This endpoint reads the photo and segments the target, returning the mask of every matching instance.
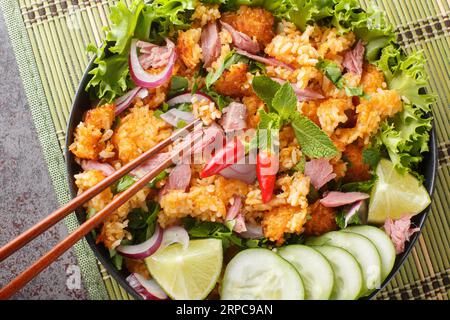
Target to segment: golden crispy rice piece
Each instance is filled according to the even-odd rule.
[[[229,70],[225,71],[219,79],[214,83],[214,88],[219,94],[236,98],[240,98],[252,95],[252,89],[250,85],[247,73],[248,69],[248,65],[244,64],[237,64],[232,66],[231,66]]]
[[[294,168],[298,163],[301,160],[302,154],[299,147],[297,146],[289,146],[285,148],[282,148],[280,151],[279,164],[280,162],[280,172],[288,171]]]
[[[131,109],[130,110],[129,114],[122,118],[119,125],[115,130],[112,139],[114,145],[118,152],[119,160],[123,163],[127,163],[137,157],[144,152],[148,150],[171,135],[172,129],[170,125],[155,116],[153,111],[146,106],[136,106]]]
[[[78,189],[78,194],[80,194],[91,188],[106,178],[104,174],[100,171],[96,170],[89,170],[76,175],[75,176],[75,183]],[[111,202],[113,195],[109,187],[83,205],[87,208],[93,208],[97,212],[103,209],[107,204]]]
[[[331,60],[335,60],[336,55],[340,54],[347,50],[351,49],[355,41],[355,36],[353,32],[350,32],[340,36],[336,28],[331,28],[321,27],[321,34],[319,38],[314,40],[318,41],[318,50],[319,54],[323,57]]]
[[[253,94],[253,95],[245,97],[242,99],[242,103],[246,106],[247,110],[247,117],[246,121],[247,123],[247,127],[253,129],[257,128],[258,125],[260,121],[260,117],[259,114],[260,110],[265,110],[265,104],[260,98]]]
[[[337,230],[338,228],[335,220],[336,216],[335,208],[330,208],[324,207],[318,199],[315,203],[308,208],[308,214],[310,218],[307,221],[305,225],[305,234],[308,235],[319,236],[327,232]]]
[[[287,206],[282,206],[273,209],[264,214],[262,221],[263,232],[265,237],[272,241],[276,242],[277,245],[282,245],[284,242],[284,233],[299,233],[303,231],[303,226],[306,222],[307,210],[306,208]]]
[[[356,107],[357,121],[355,128],[349,128],[337,129],[332,137],[333,142],[342,152],[347,145],[351,144],[359,138],[363,140],[364,144],[369,144],[371,136],[378,131],[381,122],[401,111],[403,106],[400,96],[395,90],[383,90],[379,89],[376,93],[372,93],[369,100],[363,99],[362,100],[361,104]]]
[[[133,273],[137,273],[144,277],[146,279],[151,279],[150,273],[149,272],[144,261],[142,260],[137,260],[128,258],[124,258],[125,264],[126,267],[129,272]]]
[[[331,136],[340,123],[345,123],[348,119],[344,111],[354,108],[352,102],[351,98],[346,98],[344,99],[328,99],[321,102],[317,110],[317,115],[319,119],[320,125],[322,129],[327,135]]]
[[[218,4],[208,4],[198,3],[193,14],[191,18],[194,22],[198,24],[202,27],[209,23],[210,22],[220,19],[221,15]]]
[[[192,99],[192,105],[194,117],[197,119],[201,119],[206,126],[210,125],[216,120],[221,119],[222,115],[221,111],[217,109],[215,103],[205,99],[199,100],[194,96]]]
[[[202,50],[200,46],[201,28],[196,28],[194,29],[190,29],[186,31],[179,31],[177,44],[177,48],[181,58],[185,65],[190,69],[195,69],[199,64],[202,58]]]
[[[97,160],[100,154],[106,145],[105,143],[107,139],[104,138],[104,134],[108,135],[108,133],[114,121],[115,109],[114,105],[110,104],[107,104],[88,111],[85,118],[85,121],[80,123],[75,130],[74,138],[74,142],[70,145],[69,150],[76,156],[82,159]]]
[[[228,12],[223,14],[222,20],[232,26],[237,30],[257,40],[262,50],[271,41],[274,36],[274,17],[270,12],[261,8],[252,8],[245,6],[241,6],[237,12]]]
[[[137,193],[129,200],[110,216],[107,219],[102,226],[100,234],[97,239],[97,243],[103,242],[106,248],[113,249],[120,245],[121,241],[125,238],[131,241],[132,237],[131,234],[125,229],[128,225],[127,215],[133,210],[139,208],[145,211],[148,211],[146,200],[147,196],[150,192],[150,188],[144,188]]]
[[[363,147],[359,146],[355,143],[348,145],[345,149],[343,153],[343,157],[345,161],[349,163],[346,174],[344,180],[346,182],[351,182],[366,181],[371,178],[370,169],[369,165],[365,164],[363,161],[363,157],[362,153],[363,151]]]
[[[205,221],[216,221],[223,222],[226,215],[226,211],[234,194],[245,195],[248,191],[248,185],[238,180],[226,179],[217,175],[212,183],[210,178],[206,185],[197,184],[191,187],[189,192],[175,191],[170,191],[162,197],[160,203],[162,210],[158,217],[159,224],[164,228],[174,224],[181,218],[189,216]]]
[[[361,80],[361,84],[363,87],[365,92],[369,94],[376,93],[380,89],[386,89],[387,87],[383,73],[375,66],[371,64],[365,64]]]

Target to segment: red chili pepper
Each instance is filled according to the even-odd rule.
[[[200,178],[206,178],[217,174],[226,168],[238,162],[245,154],[245,146],[238,138],[234,138],[234,139],[226,144],[223,148],[216,152],[200,173]]]
[[[276,180],[276,175],[278,171],[279,167],[279,159],[277,154],[273,154],[269,151],[259,151],[257,158],[257,165],[256,170],[260,188],[261,190],[263,204],[269,202],[272,198]]]

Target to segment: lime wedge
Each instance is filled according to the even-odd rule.
[[[424,187],[415,177],[408,173],[404,174],[399,173],[394,167],[393,163],[387,159],[382,159],[377,167],[376,172],[378,179],[372,191],[369,207],[368,219],[370,223],[381,224],[389,217],[393,219],[398,219],[405,215],[416,215],[425,209],[431,202],[430,196]]]
[[[223,256],[222,241],[217,239],[203,239],[201,240],[191,240],[187,249],[183,250],[182,245],[177,243],[157,252],[151,256],[145,259],[146,264],[149,271],[153,277],[163,289],[172,299],[179,300],[198,300],[206,298],[209,293],[214,289],[222,270]]]

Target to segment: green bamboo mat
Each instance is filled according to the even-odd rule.
[[[61,205],[69,200],[63,154],[65,130],[74,94],[89,59],[84,49],[89,42],[99,44],[104,35],[103,28],[108,22],[109,5],[115,1],[96,0],[0,0],[1,5],[14,49],[35,124],[58,199]],[[377,0],[377,4],[387,12],[389,18],[397,27],[400,42],[407,51],[422,50],[428,59],[428,71],[431,76],[429,89],[440,96],[433,108],[439,148],[439,168],[432,210],[422,234],[404,265],[387,287],[377,295],[377,299],[431,299],[448,300],[450,295],[449,203],[450,127],[449,123],[450,89],[450,4],[448,0]],[[131,298],[107,273],[95,259],[85,241],[80,241],[75,249],[82,270],[84,283],[92,299],[127,299]],[[79,225],[73,215],[65,220],[70,232]],[[368,4],[369,0],[362,0],[363,6]]]

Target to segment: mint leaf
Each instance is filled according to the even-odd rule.
[[[294,130],[297,139],[301,147],[303,153],[311,158],[331,158],[337,155],[338,152],[332,141],[330,139],[317,125],[306,117],[300,114],[296,114],[293,116],[291,125]]]
[[[266,76],[258,76],[253,78],[252,85],[253,89],[256,94],[259,98],[265,102],[269,109],[269,111],[273,111],[272,102],[277,91],[281,88],[280,84]]]
[[[233,51],[231,51],[225,58],[223,63],[220,68],[213,72],[208,73],[205,80],[206,88],[208,89],[222,76],[223,72],[231,67],[231,66],[241,62],[248,62],[248,59],[238,54]]]
[[[368,165],[373,169],[375,169],[377,166],[381,158],[380,152],[379,149],[375,148],[371,148],[363,150],[362,154],[363,158],[363,162]]]
[[[322,59],[316,64],[316,68],[322,72],[338,89],[343,89],[342,72],[338,64],[330,60]]]
[[[282,120],[278,114],[274,113],[267,113],[263,110],[259,111],[260,118],[260,122],[258,126],[258,130],[256,138],[257,140],[257,147],[263,150],[272,150],[276,141],[274,139],[279,133],[279,131],[282,125]]]
[[[278,114],[281,118],[282,121],[287,121],[291,116],[291,115],[297,111],[297,103],[298,99],[290,83],[286,81],[276,93],[272,101],[272,107]]]

